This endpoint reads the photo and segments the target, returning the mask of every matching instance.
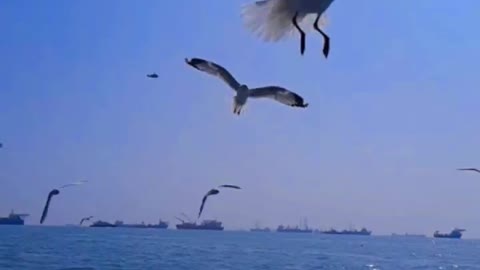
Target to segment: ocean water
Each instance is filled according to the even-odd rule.
[[[230,232],[186,231],[143,229],[13,226],[0,226],[0,270],[15,270],[96,269],[101,270],[122,269],[215,270],[215,269],[244,270],[259,269],[263,270],[358,269],[393,269],[397,270],[406,269],[480,269],[480,241],[424,238],[345,236],[329,236],[318,234],[298,234]]]

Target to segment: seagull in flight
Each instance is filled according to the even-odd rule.
[[[94,216],[88,216],[90,217],[85,217],[81,219],[80,223],[80,227],[83,223],[83,222],[91,220],[93,217]]]
[[[304,102],[303,98],[299,95],[282,87],[276,86],[269,86],[250,89],[245,85],[240,83],[223,67],[213,62],[198,58],[193,58],[191,59],[185,59],[187,64],[199,70],[215,76],[221,79],[231,87],[236,93],[234,98],[233,113],[239,115],[248,98],[269,98],[289,106],[294,107],[306,108],[309,104]]]
[[[49,192],[46,203],[43,210],[40,222],[40,224],[43,224],[48,214],[49,207],[51,200],[53,196],[61,194],[59,193],[61,192],[57,189],[53,189],[53,190]]]
[[[210,196],[219,194],[221,192],[217,189],[212,189],[206,193],[203,198],[202,201],[199,212],[198,217],[199,219],[203,211],[207,198]],[[238,186],[232,185],[221,185],[219,187],[225,188],[242,189]]]
[[[219,190],[215,189],[212,189],[206,193],[203,198],[202,201],[198,216],[199,219],[201,215],[201,214],[203,211],[204,206],[208,197],[212,195],[216,195],[219,194]]]
[[[460,168],[456,170],[463,171],[473,171],[479,173],[480,173],[480,170],[476,168]]]
[[[155,73],[151,74],[147,74],[147,77],[152,78],[158,78],[158,75]]]
[[[306,34],[302,27],[313,25],[314,29],[321,34],[324,40],[323,53],[327,59],[330,49],[330,37],[320,28],[327,24],[325,13],[334,0],[261,0],[244,6],[242,13],[243,20],[247,28],[265,41],[278,41],[286,37],[296,30],[300,33],[300,43],[301,41],[300,51],[302,56],[305,51],[305,42]]]
[[[48,214],[48,212],[50,204],[52,197],[60,194],[60,193],[59,189],[61,189],[68,187],[74,186],[81,185],[87,182],[88,181],[78,181],[80,182],[76,182],[68,184],[62,186],[58,189],[54,189],[49,192],[46,203],[44,207],[40,221],[40,224],[43,224]]]

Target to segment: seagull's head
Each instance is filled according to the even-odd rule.
[[[243,84],[241,85],[240,85],[238,90],[241,91],[248,91],[248,89],[249,89],[247,85]]]
[[[50,193],[50,195],[53,195],[51,196],[56,195],[57,195],[61,192],[57,189],[53,189]]]

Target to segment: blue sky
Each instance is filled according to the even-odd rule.
[[[228,228],[249,228],[257,219],[262,225],[295,224],[306,215],[310,225],[319,228],[366,226],[376,233],[448,231],[455,226],[465,227],[469,237],[480,237],[479,195],[480,176],[454,171],[460,166],[480,166],[480,127],[475,120],[478,116],[480,40],[476,35],[480,2],[471,0],[461,4],[433,1],[335,1],[328,12],[332,47],[329,59],[324,59],[321,53],[322,40],[318,34],[308,34],[306,55],[300,57],[298,37],[277,43],[263,43],[244,28],[240,16],[241,5],[250,1],[99,1],[80,1],[4,1],[0,5],[0,140],[5,145],[0,151],[0,213],[5,216],[11,209],[32,214],[27,223],[37,225],[46,196],[50,189],[72,181],[89,180],[88,185],[64,190],[53,202],[47,224],[77,223],[82,216],[92,215],[110,222],[120,218],[127,222],[155,222],[160,217],[175,222],[174,216],[184,212],[195,217],[202,196],[210,188],[223,183],[237,184],[245,188],[240,192],[227,190],[207,202],[204,217],[221,219]],[[251,100],[239,118],[232,114],[232,92],[221,81],[188,67],[184,62],[184,57],[202,57],[224,65],[241,81],[252,87],[272,84],[285,86],[303,95],[310,105],[306,110],[294,109],[269,101]],[[151,71],[159,74],[157,81],[144,78]]]

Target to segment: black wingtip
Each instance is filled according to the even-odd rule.
[[[202,60],[197,58],[190,58],[192,59],[185,58],[185,60],[186,64],[187,64],[196,69],[200,69],[196,66],[201,63]]]
[[[295,94],[295,104],[291,106],[305,108],[309,106],[309,104],[304,102],[304,99],[300,96],[297,94]]]
[[[198,58],[190,58],[192,59],[185,58],[185,62],[189,65],[198,69],[197,66],[198,65],[206,62],[208,61]]]
[[[324,57],[327,59],[330,51],[330,38],[327,36],[325,36],[325,42],[323,50]]]

